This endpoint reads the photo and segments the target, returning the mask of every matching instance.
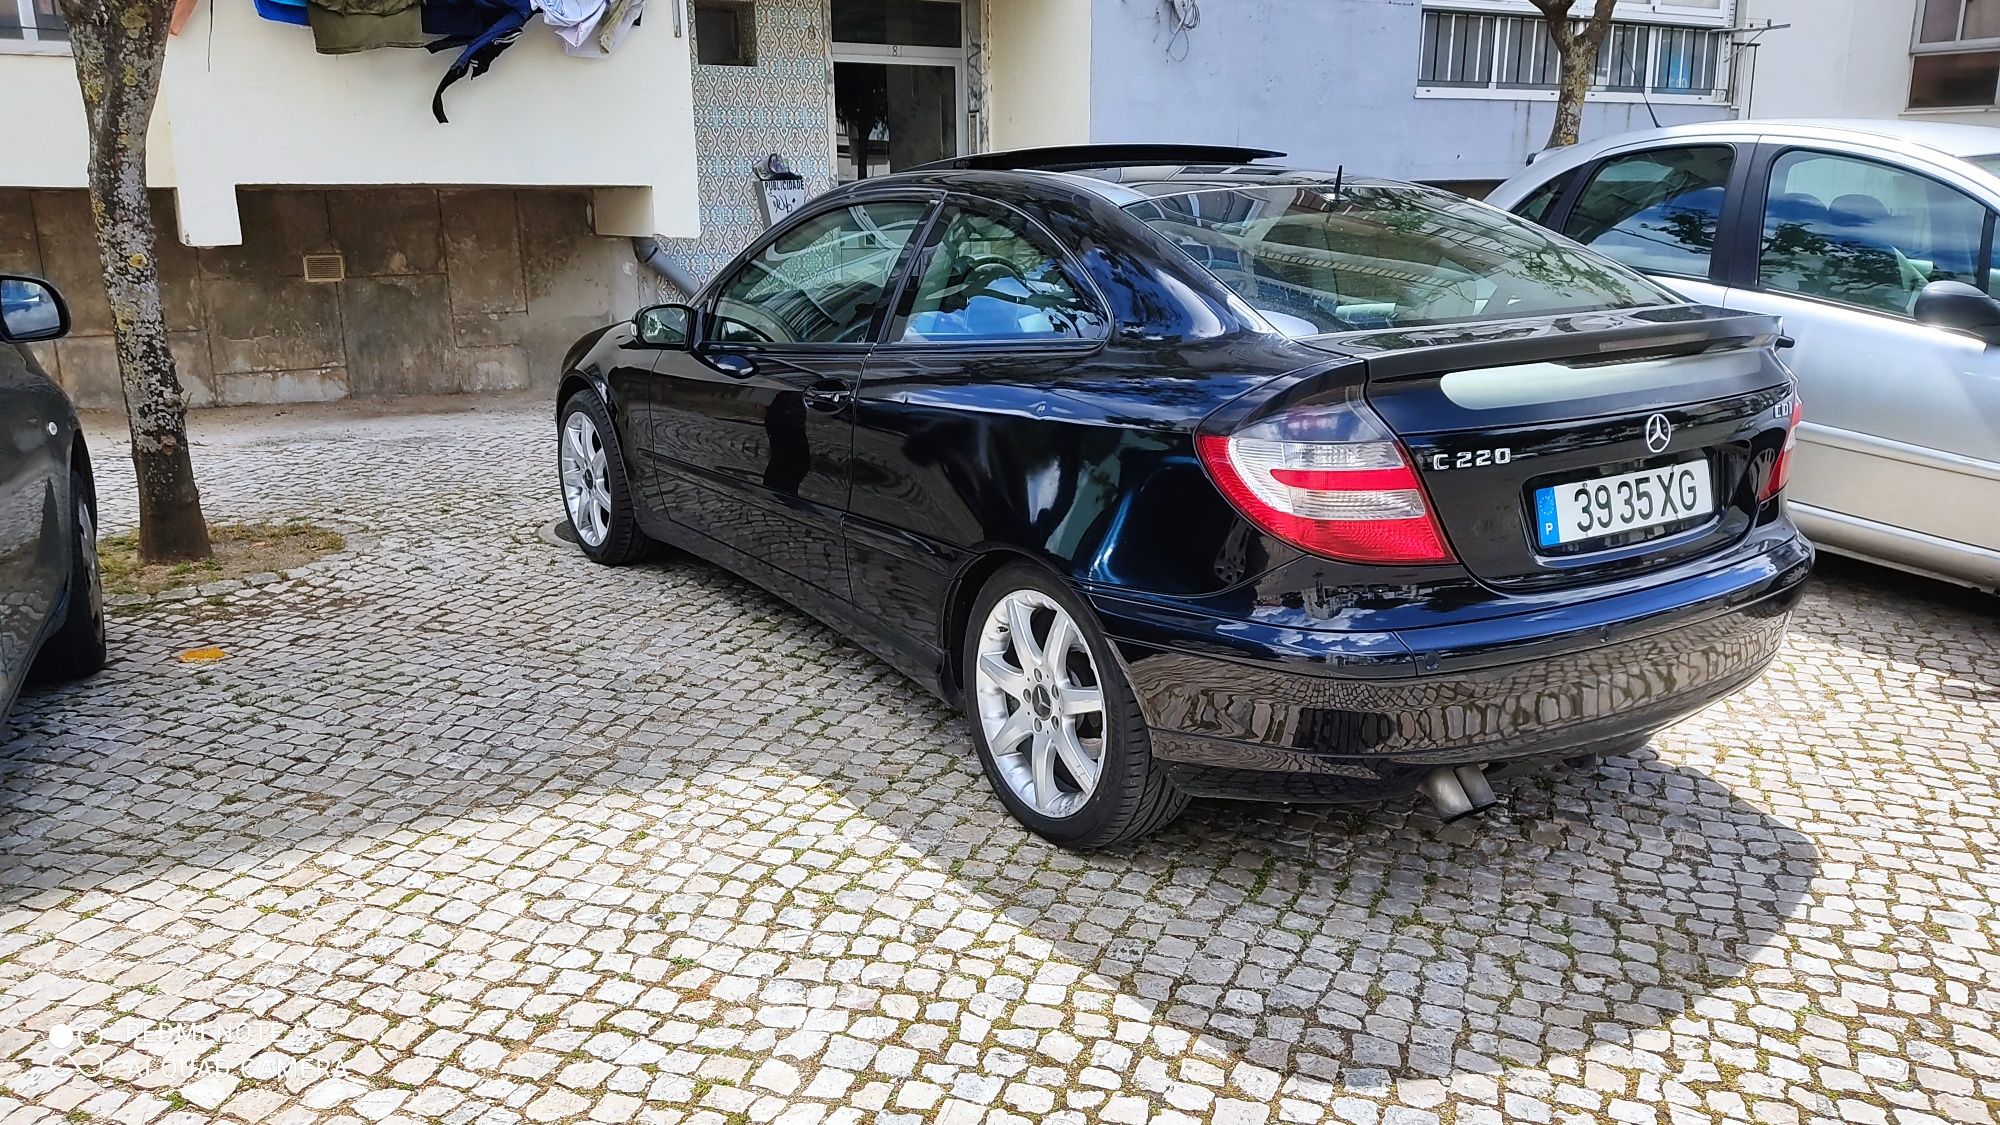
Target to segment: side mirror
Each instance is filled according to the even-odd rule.
[[[697,315],[691,307],[679,304],[662,304],[644,308],[633,318],[637,338],[642,344],[652,347],[683,350],[692,346]]]
[[[1966,333],[1988,344],[2000,344],[2000,301],[1968,283],[1947,280],[1932,282],[1919,293],[1914,306],[1914,318],[1922,324]]]
[[[45,281],[25,276],[0,275],[0,342],[25,343],[56,339],[66,334],[71,326],[67,306],[56,289]]]

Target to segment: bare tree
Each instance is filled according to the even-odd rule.
[[[186,432],[186,399],[176,373],[163,314],[153,218],[147,191],[146,158],[147,130],[158,93],[174,0],[61,0],[85,108],[90,141],[88,180],[102,270],[113,320],[114,342],[128,415],[139,502],[139,554],[148,561],[201,559],[211,555],[209,535],[192,471]]]
[[[1588,20],[1576,20],[1570,15],[1576,0],[1531,0],[1542,16],[1558,54],[1558,97],[1554,125],[1548,143],[1550,147],[1573,145],[1579,141],[1581,114],[1599,49],[1610,27],[1616,0],[1594,0],[1594,10]]]

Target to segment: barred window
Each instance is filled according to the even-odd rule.
[[[1456,86],[1487,86],[1491,84],[1494,49],[1494,31],[1498,22],[1494,17],[1446,12],[1432,12],[1425,15],[1421,80],[1426,84]]]
[[[1614,23],[1607,31],[1595,61],[1593,85],[1600,89],[1615,91],[1638,91],[1645,88],[1646,63],[1650,38],[1655,29],[1644,25]]]
[[[1497,85],[1508,88],[1555,88],[1559,76],[1557,51],[1542,22],[1536,19],[1501,18],[1496,32],[1501,40],[1499,57],[1500,73]]]
[[[1715,90],[1719,84],[1721,36],[1715,33],[1683,28],[1660,28],[1656,37],[1657,57],[1653,90],[1667,93],[1705,93]]]
[[[1424,13],[1420,84],[1425,86],[1500,89],[1555,89],[1559,78],[1557,51],[1540,16],[1493,15],[1433,10]],[[1601,44],[1593,71],[1593,90],[1713,97],[1723,92],[1722,52],[1727,30],[1614,21]]]

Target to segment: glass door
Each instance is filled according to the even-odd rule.
[[[955,0],[834,0],[832,7],[834,90],[835,175],[841,183],[896,171],[963,153],[966,141],[965,55],[961,5]]]

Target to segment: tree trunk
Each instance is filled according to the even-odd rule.
[[[1562,53],[1559,66],[1558,93],[1554,123],[1548,144],[1550,148],[1575,145],[1580,137],[1581,117],[1592,75],[1595,58],[1595,47],[1585,51],[1573,38],[1571,49]]]
[[[1575,145],[1580,138],[1581,117],[1599,50],[1611,26],[1617,0],[1594,0],[1591,16],[1584,21],[1573,21],[1570,14],[1576,0],[1530,0],[1540,12],[1558,58],[1557,102],[1555,118],[1547,148]]]
[[[146,184],[147,131],[161,77],[173,0],[61,0],[85,107],[90,138],[89,189],[129,424],[139,503],[139,554],[145,561],[178,561],[210,557],[210,540],[193,475],[186,433],[186,398],[177,377],[163,316],[153,219]]]

